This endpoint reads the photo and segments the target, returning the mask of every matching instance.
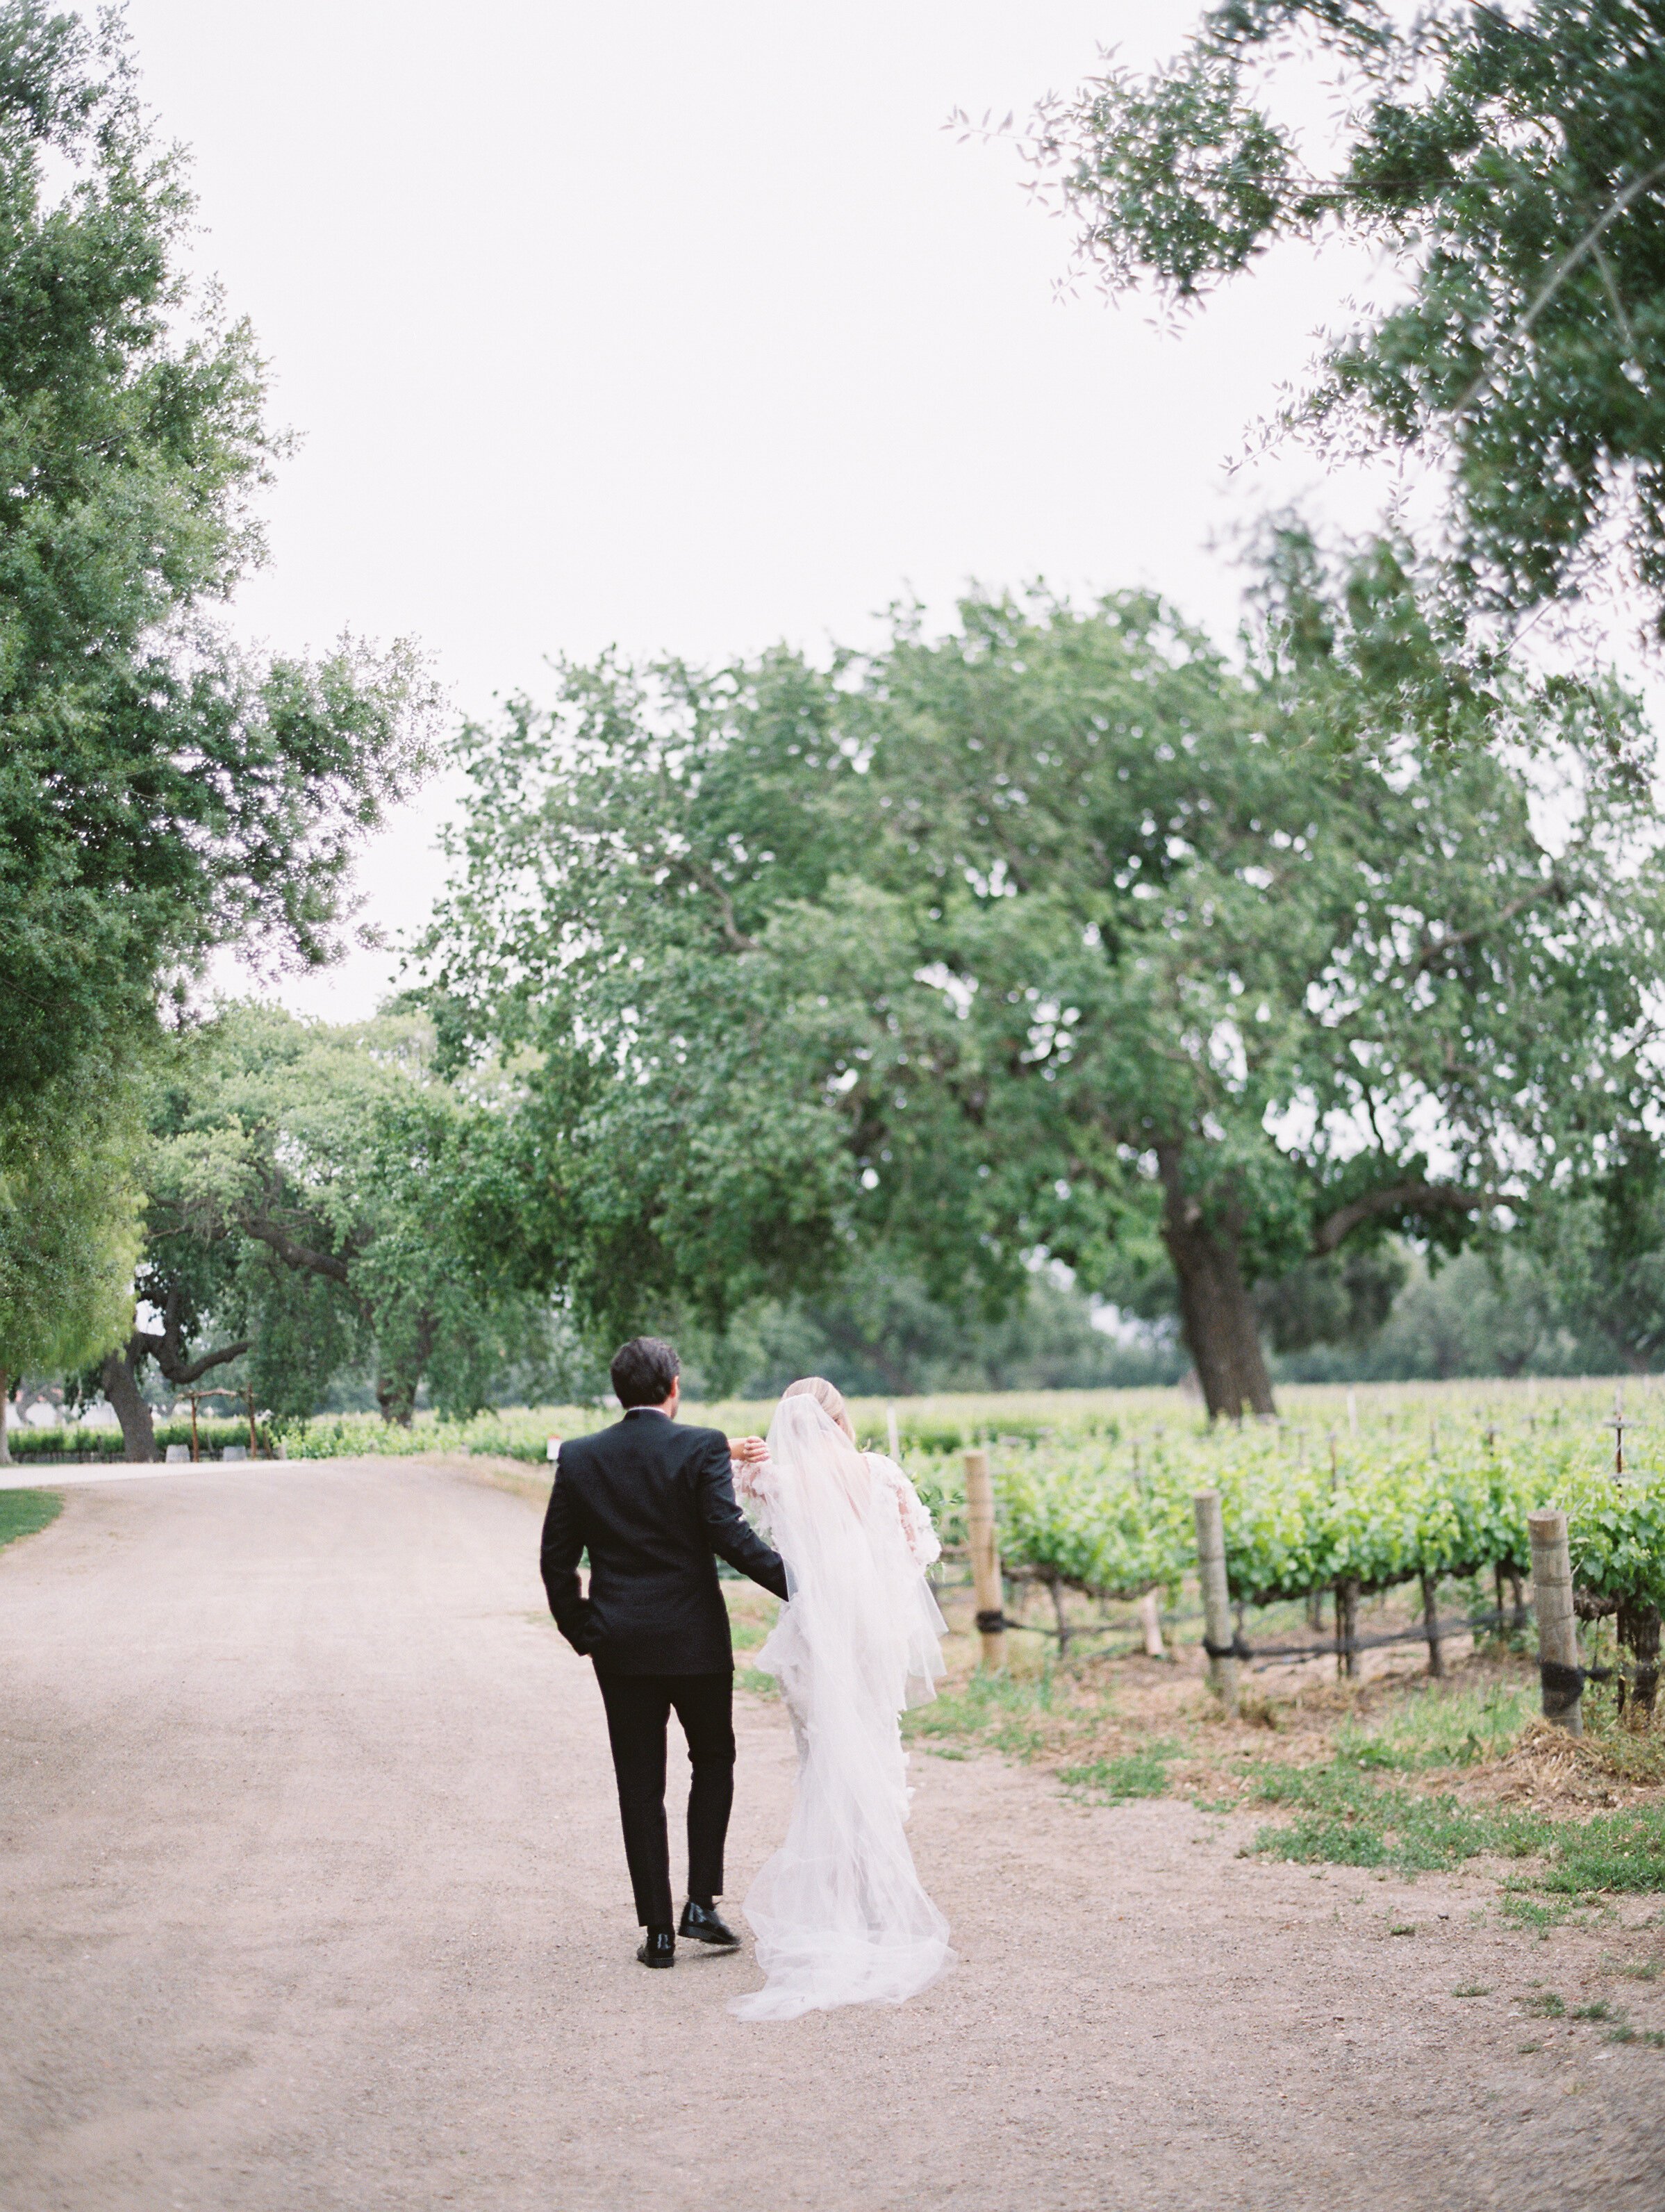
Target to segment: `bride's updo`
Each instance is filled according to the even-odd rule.
[[[857,1441],[843,1395],[829,1382],[818,1376],[797,1380],[787,1387],[783,1397],[807,1395],[815,1400],[854,1443]]]

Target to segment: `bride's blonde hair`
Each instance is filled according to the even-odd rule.
[[[782,1397],[808,1395],[819,1405],[843,1431],[854,1444],[857,1440],[843,1395],[829,1382],[818,1376],[796,1380],[787,1387]]]

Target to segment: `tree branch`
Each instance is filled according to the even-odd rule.
[[[690,867],[689,872],[693,880],[708,893],[715,904],[724,935],[732,950],[738,952],[755,951],[757,948],[757,941],[739,927],[731,895],[709,867]]]
[[[213,1368],[238,1358],[250,1348],[250,1340],[241,1340],[204,1353],[189,1362],[183,1362],[164,1349],[156,1348],[152,1340],[153,1354],[165,1379],[176,1387],[188,1386]]]
[[[1502,333],[1486,357],[1480,370],[1452,411],[1451,422],[1460,422],[1485,387],[1498,361],[1514,345],[1523,344],[1542,312],[1548,307],[1565,282],[1587,254],[1597,251],[1603,234],[1634,202],[1665,178],[1665,162],[1661,162],[1632,181],[1615,198],[1558,264],[1517,324]]]
[[[1316,1227],[1312,1242],[1313,1257],[1322,1257],[1334,1251],[1356,1228],[1368,1220],[1398,1212],[1474,1212],[1496,1202],[1498,1194],[1490,1191],[1470,1192],[1451,1186],[1418,1181],[1390,1186],[1350,1202],[1330,1214]]]
[[[1561,896],[1561,885],[1553,879],[1510,902],[1486,922],[1466,930],[1449,933],[1424,947],[1413,964],[1413,975],[1424,971],[1451,952],[1477,942],[1547,897]]]
[[[301,1243],[264,1213],[251,1212],[243,1215],[240,1224],[246,1233],[267,1245],[289,1267],[319,1274],[349,1286],[348,1263],[337,1255],[321,1253]]]

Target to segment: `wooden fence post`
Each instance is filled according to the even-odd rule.
[[[1543,1716],[1577,1735],[1583,1733],[1581,1703],[1583,1681],[1578,1650],[1565,1512],[1546,1510],[1528,1514],[1537,1620]]]
[[[1220,1495],[1217,1490],[1206,1490],[1194,1494],[1194,1509],[1206,1644],[1213,1647],[1209,1655],[1210,1682],[1227,1714],[1235,1715],[1237,1705],[1237,1662],[1230,1650],[1236,1639],[1230,1606]]]
[[[981,1664],[987,1671],[999,1671],[1006,1665],[1001,1570],[997,1540],[989,1456],[985,1449],[974,1449],[964,1454],[967,1524],[978,1631],[981,1638]]]
[[[1144,1592],[1139,1601],[1139,1611],[1145,1656],[1160,1658],[1165,1656],[1161,1628],[1159,1593],[1154,1589]]]

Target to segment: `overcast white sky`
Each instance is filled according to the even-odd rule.
[[[1304,362],[1352,271],[1291,255],[1234,290],[1177,338],[1158,334],[1141,305],[1056,297],[1068,234],[1028,200],[1010,147],[961,143],[942,126],[953,107],[1003,115],[1090,73],[1101,42],[1144,61],[1174,47],[1195,12],[1186,0],[130,0],[149,102],[194,152],[204,262],[254,323],[275,370],[276,411],[304,441],[269,501],[272,562],[238,602],[240,628],[282,647],[322,647],[343,629],[422,645],[460,714],[540,681],[546,656],[620,647],[715,659],[784,637],[807,646],[868,635],[873,612],[905,591],[945,610],[966,580],[1097,589],[1151,583],[1224,634],[1234,622],[1238,579],[1214,542],[1272,500],[1322,489],[1310,458],[1228,477],[1245,428]],[[440,785],[365,854],[369,915],[393,932],[419,922],[437,878],[432,826],[450,796]],[[372,1012],[392,963],[360,953],[331,975],[284,988],[292,1006],[343,1019]]]

